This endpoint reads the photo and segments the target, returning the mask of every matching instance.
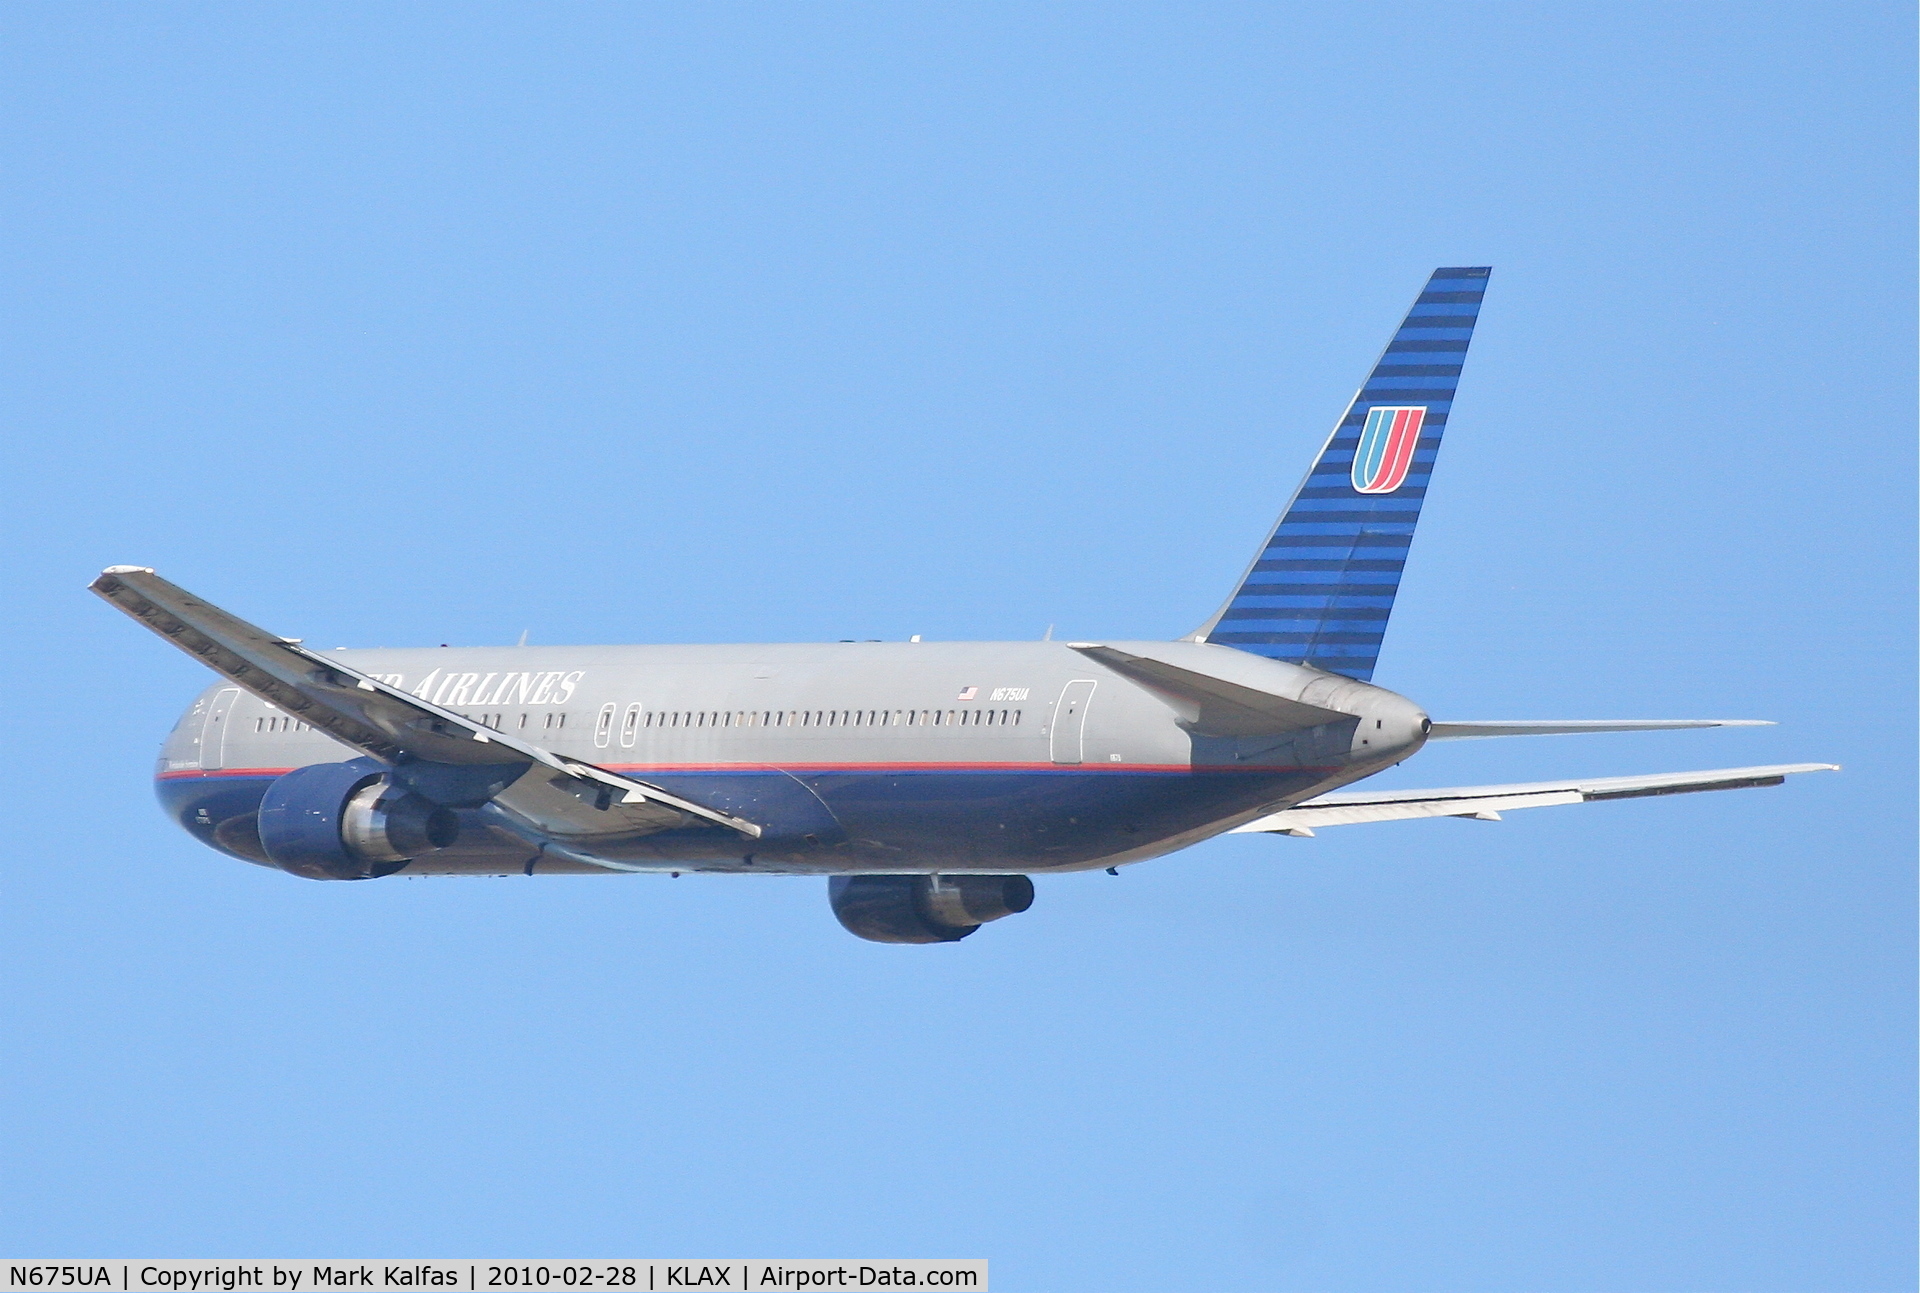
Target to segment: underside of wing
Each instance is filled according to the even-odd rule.
[[[439,707],[238,618],[141,567],[111,567],[89,586],[96,594],[226,678],[348,746],[395,766],[397,776],[432,800],[452,806],[492,804],[506,828],[578,838],[647,833],[706,822],[758,838],[758,825],[699,805],[654,786],[557,753]]]
[[[1310,836],[1317,827],[1367,822],[1435,817],[1460,817],[1492,821],[1509,810],[1620,799],[1780,785],[1789,774],[1838,769],[1832,764],[1804,763],[1606,778],[1571,779],[1544,782],[1418,790],[1331,793],[1236,828],[1233,833],[1269,833]]]

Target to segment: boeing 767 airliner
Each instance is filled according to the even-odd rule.
[[[1306,836],[1323,826],[1433,816],[1492,818],[1509,809],[1776,784],[1816,763],[1382,793],[1341,789],[1405,760],[1431,740],[1721,726],[1724,720],[1441,722],[1371,680],[1488,279],[1487,267],[1436,269],[1228,600],[1203,626],[1175,641],[528,647],[313,651],[207,604],[143,567],[110,567],[91,589],[221,675],[182,716],[160,753],[156,784],[166,811],[199,840],[234,857],[308,878],[702,871],[827,876],[833,913],[856,936],[889,943],[953,942],[1032,903],[1031,874],[1108,869],[1152,859],[1229,831]]]

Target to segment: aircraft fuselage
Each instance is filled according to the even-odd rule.
[[[1364,683],[1202,642],[1112,644],[1201,671],[1259,669],[1262,688],[1285,696],[1333,686],[1346,719],[1279,735],[1201,735],[1180,700],[1114,672],[1063,643],[845,643],[834,644],[383,649],[326,653],[346,665],[467,718],[762,825],[758,840],[707,823],[593,842],[592,854],[643,870],[818,874],[1059,872],[1112,866],[1161,855],[1375,772],[1410,755],[1424,742],[1425,714],[1401,696]],[[268,865],[249,829],[267,785],[293,768],[351,758],[357,752],[225,681],[204,691],[167,739],[156,775],[168,813],[205,843]],[[462,809],[458,841],[402,868],[409,874],[605,873],[604,868],[528,842],[482,810]]]

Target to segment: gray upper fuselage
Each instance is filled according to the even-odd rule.
[[[1084,869],[1155,856],[1383,768],[1419,748],[1423,714],[1392,692],[1340,679],[1336,703],[1352,719],[1278,736],[1199,737],[1184,723],[1179,701],[1122,676],[1062,643],[854,643],[827,644],[380,649],[337,652],[343,663],[434,704],[571,757],[625,773],[767,827],[759,842],[706,825],[634,838],[611,852],[645,868],[818,872]],[[355,753],[250,694],[221,682],[205,691],[166,742],[159,770],[163,796],[182,823],[206,837],[244,789],[296,766],[347,759]],[[1212,644],[1153,642],[1111,645],[1207,674],[1227,673],[1275,694],[1296,696],[1329,676]],[[535,863],[529,848],[473,819],[456,845],[408,870],[499,874]],[[546,859],[542,870],[591,870]]]

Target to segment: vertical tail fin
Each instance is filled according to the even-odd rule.
[[[1334,431],[1234,595],[1190,640],[1217,643],[1370,681],[1490,272],[1488,267],[1437,268]]]

